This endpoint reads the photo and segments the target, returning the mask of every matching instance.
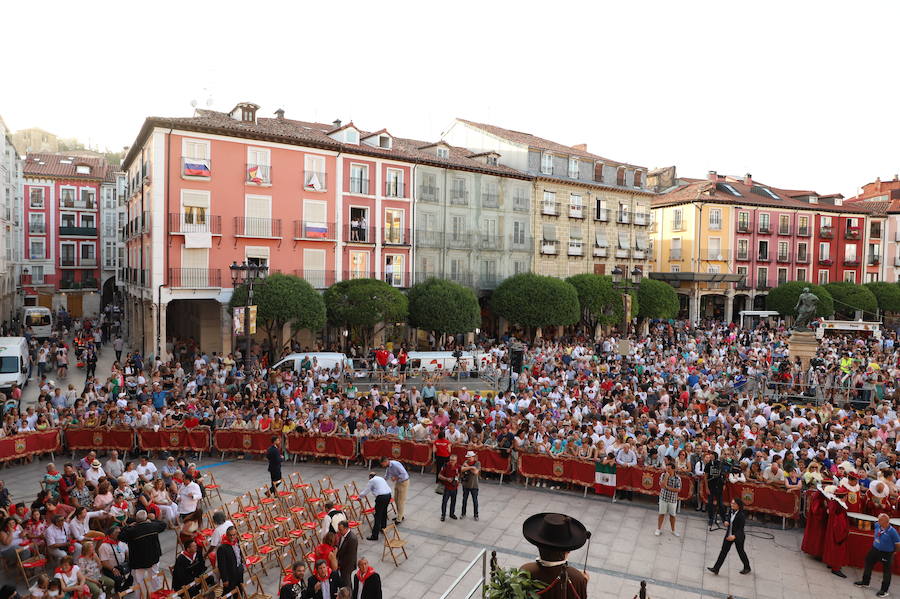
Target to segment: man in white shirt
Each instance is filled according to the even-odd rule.
[[[95,459],[91,464],[91,468],[85,473],[85,478],[87,482],[91,483],[96,487],[99,483],[99,479],[106,476],[106,474],[102,468],[100,461]]]
[[[104,470],[108,476],[117,479],[124,471],[124,463],[119,458],[118,450],[112,450],[110,457],[105,466]]]
[[[189,473],[185,475],[186,484],[179,490],[177,500],[179,514],[183,517],[196,511],[198,503],[202,499],[202,495],[200,487],[193,479],[192,475]]]
[[[218,511],[213,514],[213,522],[217,525],[209,539],[210,550],[218,547],[221,543],[222,539],[229,528],[234,525],[226,516],[224,512]]]
[[[146,456],[142,456],[139,464],[136,468],[136,470],[142,483],[151,482],[156,478],[158,470],[154,463],[149,461]]]
[[[69,540],[68,532],[64,523],[64,519],[62,515],[53,516],[52,524],[47,527],[44,535],[47,549],[50,557],[58,561],[69,554],[68,550]],[[80,544],[76,544],[72,556],[74,560],[80,555]]]

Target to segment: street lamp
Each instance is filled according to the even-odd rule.
[[[243,355],[243,365],[247,367],[251,344],[249,321],[249,308],[253,302],[253,286],[256,281],[265,278],[268,269],[266,265],[251,263],[244,261],[241,263],[233,262],[229,268],[230,270],[234,290],[241,284],[246,284],[248,289],[244,308],[243,321],[243,327],[246,340],[245,351]]]
[[[623,323],[623,332],[627,335],[630,319],[632,298],[629,292],[637,290],[643,275],[642,271],[636,266],[632,270],[629,277],[621,267],[616,266],[612,272],[613,288],[622,292],[623,302],[624,306]]]

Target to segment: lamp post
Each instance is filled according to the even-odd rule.
[[[642,278],[642,272],[636,265],[631,272],[630,277],[617,265],[612,272],[613,288],[622,292],[623,302],[624,306],[623,323],[623,333],[627,335],[629,328],[632,298],[629,292],[637,290]]]
[[[229,268],[231,273],[233,289],[235,289],[241,284],[246,284],[248,289],[244,308],[243,319],[243,329],[246,340],[245,347],[245,351],[243,355],[243,365],[247,367],[251,344],[251,339],[249,325],[249,308],[253,303],[253,286],[256,281],[265,278],[267,271],[267,266],[251,263],[244,261],[241,263],[233,262]]]

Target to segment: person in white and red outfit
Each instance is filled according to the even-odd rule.
[[[336,599],[341,583],[339,575],[330,568],[325,560],[320,559],[316,561],[312,576],[309,577],[308,581],[306,598],[310,599]]]
[[[353,578],[352,599],[382,599],[382,593],[380,576],[369,564],[366,558],[364,557],[359,559],[358,564],[358,568]]]

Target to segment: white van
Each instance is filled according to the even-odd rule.
[[[49,308],[42,306],[26,306],[22,308],[22,322],[25,327],[30,327],[32,331],[33,336],[41,340],[50,338],[52,331],[52,314]]]
[[[294,353],[287,356],[275,363],[271,368],[275,370],[292,370],[295,372],[301,372],[301,364],[306,357],[311,361],[315,360],[316,364],[319,368],[333,369],[335,366],[339,366],[342,371],[352,370],[352,365],[350,360],[345,354],[336,352],[311,352],[307,353]]]
[[[24,337],[0,337],[0,390],[9,390],[15,382],[20,388],[25,386],[28,380],[29,362],[29,356],[28,343]]]

